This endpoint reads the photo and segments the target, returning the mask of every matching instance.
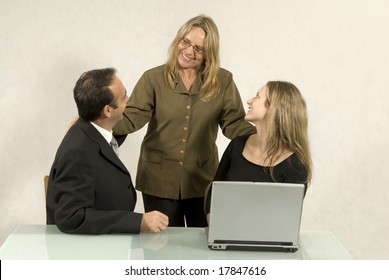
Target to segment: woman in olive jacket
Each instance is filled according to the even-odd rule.
[[[115,136],[126,135],[140,129],[148,122],[148,129],[141,146],[136,179],[136,189],[142,192],[145,211],[159,210],[169,216],[169,226],[179,226],[202,227],[207,225],[204,210],[204,191],[214,177],[219,161],[216,141],[219,125],[225,137],[232,139],[237,136],[255,133],[255,127],[244,120],[245,113],[239,93],[230,72],[220,67],[219,54],[219,38],[217,26],[210,17],[201,15],[191,19],[182,26],[171,44],[167,63],[149,70],[144,73],[134,88],[123,114],[123,119],[113,128]]]

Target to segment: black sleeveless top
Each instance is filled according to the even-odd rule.
[[[239,181],[262,182],[274,182],[270,174],[269,168],[255,164],[247,160],[243,155],[243,150],[248,139],[249,135],[239,136],[232,140],[226,149],[222,157],[213,181]],[[307,174],[305,169],[295,154],[293,154],[273,167],[273,175],[276,182],[295,183],[306,183]],[[209,188],[206,204],[206,213],[209,213],[210,209],[210,202],[211,188]]]

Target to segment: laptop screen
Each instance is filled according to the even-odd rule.
[[[296,245],[298,241],[303,202],[305,188],[304,184],[249,182],[213,181],[209,229],[208,232],[208,242],[222,244],[226,243],[239,245],[246,244],[250,244],[254,245],[258,244],[271,246],[277,244],[292,245]]]

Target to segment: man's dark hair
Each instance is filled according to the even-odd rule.
[[[76,83],[73,91],[74,93],[74,98],[78,109],[78,113],[81,118],[87,121],[95,121],[99,117],[104,106],[110,105],[116,108],[116,104],[114,104],[114,97],[112,92],[109,87],[111,84],[116,72],[115,68],[106,68],[104,69],[99,69],[88,71],[82,74]]]

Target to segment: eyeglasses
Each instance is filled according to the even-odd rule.
[[[185,48],[187,48],[191,46],[192,46],[193,50],[195,54],[202,54],[204,51],[204,49],[198,46],[192,44],[192,43],[189,39],[185,38],[184,37],[181,41],[181,45]]]

